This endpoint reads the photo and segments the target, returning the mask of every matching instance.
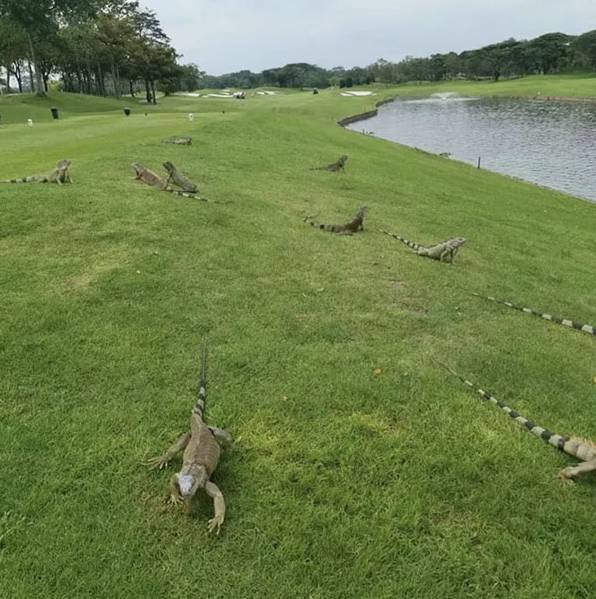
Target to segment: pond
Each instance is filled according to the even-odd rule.
[[[596,102],[465,98],[449,92],[424,99],[398,100],[380,107],[378,116],[349,125],[352,130],[372,132],[379,137],[435,153],[449,153],[450,158],[467,162],[476,165],[480,156],[482,168],[514,176],[596,202]]]

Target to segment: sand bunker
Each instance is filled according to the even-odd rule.
[[[372,96],[377,94],[370,91],[351,91],[349,92],[341,92],[340,95],[346,97],[353,97]]]

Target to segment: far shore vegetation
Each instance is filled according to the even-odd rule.
[[[136,0],[3,0],[0,4],[0,93],[33,92],[42,95],[52,89],[103,96],[143,96],[148,103],[155,103],[159,94],[210,88],[217,89],[229,88],[250,89],[262,86],[293,88],[351,87],[366,84],[397,84],[411,82],[435,82],[461,80],[502,80],[540,74],[545,75],[577,73],[596,74],[596,29],[577,36],[556,31],[528,40],[511,39],[459,53],[433,54],[427,57],[408,57],[397,62],[382,58],[367,66],[339,66],[329,69],[306,63],[296,63],[264,70],[259,73],[243,70],[218,76],[209,75],[196,64],[183,62],[154,11],[146,9]]]

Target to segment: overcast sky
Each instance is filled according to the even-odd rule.
[[[157,0],[141,0],[141,4],[155,11],[177,50],[183,54],[182,62],[195,62],[211,75],[247,69],[257,72],[291,62],[310,62],[324,67],[343,66],[365,66],[379,58],[396,61],[408,55],[425,56],[435,52],[462,51],[513,37],[523,39],[554,31],[576,34],[596,28],[596,0]]]

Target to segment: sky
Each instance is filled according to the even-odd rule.
[[[306,62],[329,68],[336,66],[365,66],[380,58],[397,61],[407,56],[427,56],[431,54],[472,49],[509,38],[528,39],[549,32],[558,31],[571,34],[579,34],[596,28],[596,0],[155,0],[141,0],[141,4],[155,11],[177,50],[183,54],[182,62],[196,62],[201,69],[215,75],[247,69],[256,72],[294,62]]]

